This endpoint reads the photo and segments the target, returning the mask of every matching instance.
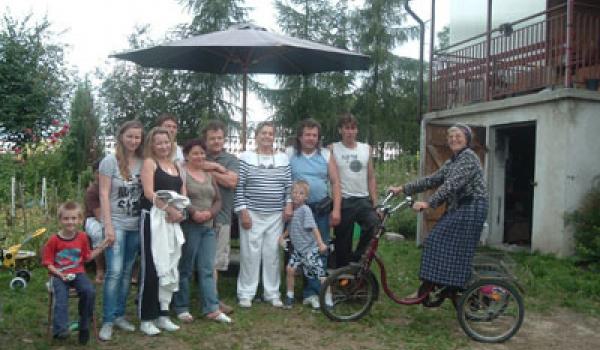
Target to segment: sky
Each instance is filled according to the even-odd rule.
[[[108,57],[111,53],[125,51],[128,47],[127,38],[134,30],[136,26],[150,24],[150,36],[156,41],[161,41],[165,33],[178,24],[191,21],[191,17],[177,0],[0,0],[0,13],[9,12],[13,17],[20,18],[30,13],[37,19],[47,16],[54,32],[61,33],[57,40],[68,45],[65,51],[66,61],[78,70],[81,76],[94,72],[97,68],[107,71],[116,60]],[[271,0],[247,0],[246,5],[253,8],[249,16],[251,21],[272,31],[280,32],[276,22],[276,16]],[[249,95],[248,115],[250,120],[259,121],[265,118],[269,113],[268,107],[263,105],[255,96]],[[430,0],[412,0],[411,7],[426,22],[431,17]],[[448,0],[437,1],[436,27],[440,28],[448,22]],[[401,56],[418,58],[418,42],[414,41],[401,46],[395,53]],[[262,76],[258,78],[262,83],[273,84],[272,76]],[[429,34],[426,34],[426,59],[429,39]],[[359,4],[361,0],[350,0],[350,3]]]

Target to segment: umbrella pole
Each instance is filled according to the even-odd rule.
[[[247,128],[246,118],[247,100],[247,71],[245,70],[243,74],[243,91],[242,112],[242,150],[245,151],[246,149],[246,142],[247,136],[246,132]]]

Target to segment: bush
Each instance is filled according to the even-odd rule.
[[[408,154],[404,154],[394,160],[382,162],[377,162],[375,166],[376,177],[380,196],[384,195],[388,187],[401,185],[416,178],[418,174],[418,170],[419,158],[418,154],[414,155]],[[391,231],[401,233],[406,237],[412,239],[416,238],[417,222],[417,216],[410,210],[404,210],[391,216],[385,227]]]
[[[577,260],[582,264],[587,265],[593,270],[600,271],[600,186],[596,186],[588,193],[584,199],[580,209],[567,215],[567,221],[573,225],[575,230],[574,234],[575,242],[575,252]]]

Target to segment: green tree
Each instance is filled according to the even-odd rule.
[[[54,119],[64,119],[65,103],[70,86],[66,67],[63,57],[63,46],[56,41],[56,35],[49,30],[51,26],[46,18],[37,23],[32,23],[30,15],[21,20],[13,18],[8,13],[2,17],[0,24],[0,132],[9,139],[19,144],[28,141],[36,134],[41,134],[48,129]]]
[[[231,116],[239,107],[230,101],[228,96],[238,96],[240,89],[240,78],[233,76],[145,68],[126,62],[118,62],[112,71],[102,76],[101,96],[105,102],[104,107],[108,124],[107,134],[114,134],[116,127],[124,121],[135,118],[140,119],[146,127],[154,126],[154,121],[157,115],[163,112],[174,113],[180,120],[179,142],[198,136],[198,131],[208,119],[218,119],[232,124]],[[191,23],[179,25],[167,39],[174,40],[225,29],[235,22],[245,20],[246,10],[239,5],[240,1],[213,1],[179,1],[194,17]],[[130,50],[154,45],[153,40],[147,36],[148,26],[138,28],[129,38]]]
[[[450,46],[450,31],[449,26],[444,26],[441,31],[440,30],[437,34],[438,44],[438,49],[442,50]]]
[[[70,170],[74,175],[86,170],[89,165],[102,156],[102,146],[98,139],[99,133],[99,119],[92,94],[92,88],[88,80],[86,80],[79,84],[72,100],[71,104],[70,119],[70,130],[61,147],[64,167]]]
[[[400,58],[393,53],[394,49],[411,38],[415,38],[418,33],[417,27],[401,27],[407,16],[402,6],[405,0],[374,0],[364,3],[363,7],[356,10],[353,19],[353,26],[356,33],[356,44],[362,53],[370,55],[372,64],[368,74],[362,77],[361,84],[357,96],[357,101],[353,111],[361,122],[361,137],[371,144],[383,141],[398,141],[402,148],[412,150],[418,138],[418,123],[416,119],[416,74],[417,66],[413,60]]]
[[[305,117],[310,116],[320,121],[323,126],[322,133],[326,141],[330,141],[338,137],[335,128],[335,115],[341,111],[349,109],[353,101],[351,93],[352,83],[355,77],[355,73],[339,73],[324,73],[306,76],[294,76],[280,77],[278,81],[279,89],[263,90],[262,94],[266,100],[274,106],[276,110],[275,119],[286,127],[293,129],[297,122]],[[274,2],[278,15],[278,21],[284,32],[292,36],[344,48],[350,48],[349,29],[348,1],[344,0],[337,2],[334,7],[331,1],[315,0],[281,0]]]

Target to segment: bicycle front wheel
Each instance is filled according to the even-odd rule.
[[[370,310],[377,295],[378,289],[377,281],[371,270],[366,273],[362,272],[360,267],[348,266],[331,274],[322,285],[320,295],[320,303],[322,312],[330,319],[336,321],[352,321],[357,320],[365,316]]]
[[[477,341],[488,343],[496,343],[503,342],[511,338],[521,327],[524,317],[524,308],[523,299],[519,292],[513,284],[501,279],[482,279],[471,285],[461,297],[458,303],[457,310],[458,319],[462,328],[468,336]]]

